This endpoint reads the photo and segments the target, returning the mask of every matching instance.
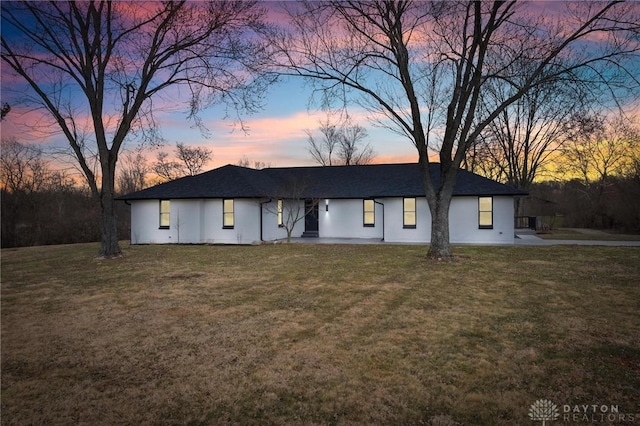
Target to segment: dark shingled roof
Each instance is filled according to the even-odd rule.
[[[195,176],[189,176],[119,197],[124,200],[212,198],[260,198],[264,197],[331,198],[414,197],[425,196],[419,164],[411,164],[387,164],[348,166],[267,168],[258,170],[231,165],[227,165]],[[511,187],[460,169],[454,191],[454,196],[470,195],[474,196],[489,195],[525,195],[526,193]],[[435,184],[438,185],[440,164],[431,164],[430,171]]]

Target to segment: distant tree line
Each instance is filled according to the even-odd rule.
[[[43,155],[43,149],[11,139],[2,141],[0,148],[0,175],[2,183],[0,190],[1,204],[1,244],[3,248],[14,247],[100,241],[100,209],[88,187],[79,185],[67,171],[53,169]],[[118,208],[117,215],[124,220],[118,224],[123,236],[127,234],[129,215],[126,205],[123,202]]]
[[[565,125],[566,131],[557,135],[535,158],[540,159],[544,154],[544,160],[536,163],[537,170],[531,174],[532,161],[527,161],[526,154],[533,150],[503,149],[517,144],[501,144],[501,155],[487,155],[491,148],[486,139],[483,146],[475,152],[485,155],[473,159],[474,171],[531,192],[530,197],[524,199],[516,215],[551,216],[562,215],[562,220],[557,223],[567,227],[615,229],[636,233],[640,231],[640,130],[635,119],[627,119],[623,117],[607,118],[600,116],[582,116]],[[526,176],[525,167],[529,167],[529,178],[519,180],[513,176]],[[508,156],[511,160],[505,160],[503,156]]]
[[[632,176],[614,176],[605,181],[599,180],[588,183],[579,179],[574,179],[567,181],[550,181],[533,184],[530,190],[530,195],[524,202],[525,213],[534,216],[539,216],[543,222],[543,226],[584,228],[617,230],[622,232],[640,234],[640,172]]]
[[[13,247],[101,241],[100,229],[101,211],[94,194],[82,179],[76,179],[73,174],[65,170],[56,170],[42,148],[35,145],[22,143],[14,139],[3,139],[0,144],[0,165],[2,230],[1,247]],[[120,166],[116,187],[116,195],[139,191],[153,184],[201,172],[213,155],[210,149],[199,147],[188,147],[178,142],[175,149],[175,160],[162,151],[155,162],[149,163],[141,151],[126,152]],[[115,203],[118,234],[124,238],[129,235],[130,217],[129,206],[122,202]]]

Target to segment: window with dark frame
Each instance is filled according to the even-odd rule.
[[[403,228],[414,229],[416,228],[416,198],[403,198]]]
[[[364,199],[363,202],[363,227],[375,227],[375,203],[373,199]]]
[[[160,200],[159,207],[159,229],[170,229],[170,200]]]
[[[493,229],[493,197],[487,196],[489,197],[478,197],[478,223],[480,229]]]
[[[223,229],[234,229],[234,199],[223,199]]]

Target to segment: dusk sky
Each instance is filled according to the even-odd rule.
[[[204,124],[209,128],[209,135],[204,135],[187,120],[186,105],[183,111],[167,112],[158,111],[157,118],[167,145],[159,150],[170,151],[175,143],[180,142],[190,145],[206,146],[212,150],[214,155],[213,160],[208,164],[209,168],[236,163],[245,155],[251,161],[261,161],[269,163],[273,166],[290,166],[313,165],[313,161],[307,150],[307,136],[304,129],[315,130],[318,126],[318,120],[326,120],[327,114],[308,104],[312,91],[299,79],[291,79],[273,85],[269,91],[264,109],[258,113],[244,117],[244,122],[249,131],[245,134],[232,117],[225,119],[224,109],[213,107],[202,113]],[[388,130],[374,127],[366,120],[365,113],[354,108],[351,112],[353,122],[364,126],[369,134],[368,141],[377,153],[376,162],[416,162],[417,153],[410,141]],[[61,135],[53,136],[26,133],[22,125],[29,123],[34,115],[14,106],[11,112],[1,124],[2,138],[14,137],[24,142],[61,146],[66,146],[67,142]],[[154,157],[158,150],[150,148],[149,157]]]
[[[148,157],[152,160],[160,149],[171,153],[174,144],[180,142],[189,145],[208,147],[213,153],[213,160],[207,165],[208,169],[237,162],[245,156],[252,162],[257,161],[269,163],[273,166],[298,166],[315,164],[308,151],[306,129],[316,131],[320,120],[326,120],[326,113],[318,109],[316,104],[310,103],[311,90],[302,79],[289,78],[270,87],[263,109],[258,113],[244,117],[245,133],[233,118],[226,118],[223,107],[212,107],[201,114],[204,124],[209,130],[209,135],[204,135],[187,120],[187,96],[170,99],[172,111],[157,109],[155,115],[166,143],[164,148],[148,150]],[[374,127],[367,118],[368,112],[350,105],[349,113],[353,124],[358,124],[366,128],[368,135],[367,141],[376,152],[375,163],[417,162],[417,152],[410,140],[384,128]],[[43,144],[49,146],[66,146],[68,142],[60,135],[48,135],[27,130],[24,125],[34,124],[36,115],[13,104],[12,110],[1,125],[2,138],[15,137],[18,141]],[[8,87],[14,89],[24,83],[8,78],[4,64],[2,70],[2,89],[5,94]],[[561,2],[545,2],[529,5],[535,8],[544,8],[544,12],[552,12]],[[3,95],[2,102],[11,101]],[[130,149],[136,146],[126,146]]]
[[[172,152],[175,143],[207,147],[213,151],[213,160],[207,165],[208,169],[228,164],[234,164],[246,156],[251,162],[258,161],[269,163],[273,166],[299,166],[315,164],[307,149],[308,144],[306,130],[316,131],[320,120],[326,121],[327,113],[319,110],[316,105],[310,104],[311,90],[301,78],[288,78],[269,87],[263,109],[256,114],[243,116],[244,127],[249,130],[245,133],[233,116],[226,118],[223,106],[209,108],[201,114],[203,122],[210,132],[205,135],[188,120],[188,96],[165,96],[171,106],[171,111],[161,108],[156,108],[155,115],[166,144],[161,148],[151,148],[147,150],[147,157],[152,160],[159,151]],[[48,135],[27,127],[39,122],[37,115],[12,102],[10,91],[27,84],[9,75],[6,65],[2,64],[2,101],[11,103],[12,110],[0,125],[2,138],[15,137],[18,141],[65,148],[68,144],[62,135]],[[367,119],[365,111],[352,105],[349,110],[352,125],[357,123],[367,129],[368,135],[367,141],[376,153],[375,163],[417,162],[417,152],[409,140],[389,130],[373,126]],[[133,149],[136,145],[127,145],[126,149]],[[154,100],[154,106],[161,103]],[[263,5],[273,4],[264,1]],[[5,37],[7,30],[3,29]]]
[[[210,136],[203,136],[198,128],[193,128],[187,120],[185,111],[166,114],[167,118],[162,120],[164,137],[171,143],[181,142],[210,147],[214,153],[214,158],[210,166],[219,166],[236,162],[244,156],[248,157],[250,161],[263,161],[275,166],[298,166],[315,164],[307,150],[307,136],[305,129],[316,132],[320,120],[326,120],[327,113],[308,103],[313,91],[300,79],[291,78],[270,87],[265,106],[261,112],[245,117],[244,122],[248,130],[246,134],[232,118],[224,119],[224,111],[220,108],[212,108],[203,114],[205,123],[210,131]],[[367,129],[369,135],[367,139],[376,152],[376,163],[417,162],[417,152],[409,140],[388,130],[373,126],[367,119],[367,112],[354,106],[349,111],[353,123],[359,124]]]

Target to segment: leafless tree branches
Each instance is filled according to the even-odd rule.
[[[27,91],[22,87],[14,93],[15,100],[39,109],[66,138],[92,191],[100,201],[103,214],[101,255],[107,257],[119,255],[114,206],[115,171],[119,153],[125,141],[138,137],[144,139],[156,136],[155,109],[166,99],[188,93],[187,106],[191,117],[199,126],[198,112],[212,103],[225,102],[232,111],[252,111],[259,107],[267,79],[257,79],[265,65],[266,49],[250,35],[253,30],[264,27],[262,20],[264,11],[253,2],[238,1],[137,3],[98,1],[97,2],[6,2],[2,4],[3,32],[1,42],[3,63],[28,85]],[[94,146],[100,162],[99,175],[92,170],[84,148],[85,143]],[[77,130],[89,128],[88,139]]]
[[[342,125],[331,123],[328,119],[325,121],[321,121],[318,129],[321,135],[320,139],[314,136],[313,132],[306,130],[308,138],[308,150],[314,161],[323,166],[342,165],[357,165],[368,164],[372,162],[376,155],[373,149],[365,140],[368,134],[365,128],[359,125],[355,124],[346,123]]]
[[[553,17],[515,2],[480,2],[354,1],[303,2],[290,7],[291,29],[273,35],[274,42],[279,48],[279,63],[283,73],[303,77],[312,82],[325,103],[346,106],[351,102],[356,102],[409,138],[417,149],[423,170],[424,187],[432,218],[430,255],[439,258],[450,257],[448,218],[451,199],[458,171],[467,151],[491,123],[503,114],[506,109],[537,87],[552,81],[585,82],[584,86],[617,96],[624,90],[637,91],[638,27],[640,9],[637,4],[613,2],[563,3],[564,11],[556,11]],[[440,174],[439,185],[433,183],[429,171],[429,148],[435,148],[439,154]],[[502,97],[486,96],[487,88],[498,83],[504,88]]]
[[[171,181],[186,176],[192,176],[201,173],[205,165],[212,159],[213,155],[212,151],[208,148],[195,146],[193,147],[187,146],[183,143],[177,143],[175,150],[175,160],[171,160],[168,153],[164,152],[157,153],[157,160],[152,167],[155,174],[159,177],[161,181]]]

